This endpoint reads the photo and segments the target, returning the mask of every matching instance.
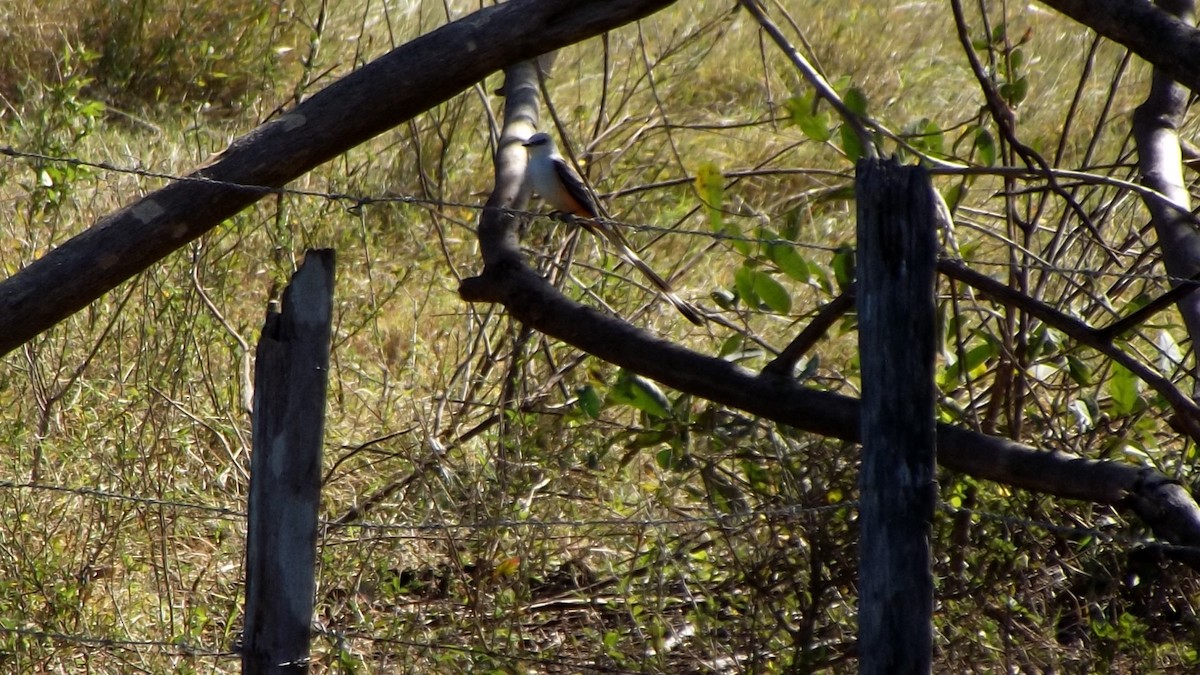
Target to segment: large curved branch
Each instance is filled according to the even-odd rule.
[[[355,146],[456,95],[497,70],[628,23],[672,4],[675,0],[514,0],[481,10],[411,41],[334,83],[291,110],[235,141],[218,159],[193,173],[190,180],[177,181],[106,217],[1,283],[0,291],[0,355],[5,354],[284,184]]]

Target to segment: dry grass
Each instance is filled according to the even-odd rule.
[[[249,429],[244,374],[269,292],[287,278],[306,247],[336,247],[340,264],[322,515],[331,520],[364,506],[355,524],[327,528],[320,543],[317,672],[575,672],[588,663],[617,672],[853,670],[855,536],[847,501],[854,498],[856,448],[796,433],[668,392],[677,412],[667,420],[612,401],[619,374],[608,366],[513,326],[491,307],[465,307],[456,294],[458,279],[479,269],[471,227],[489,184],[488,115],[494,79],[296,181],[302,190],[419,197],[416,205],[378,204],[353,212],[340,202],[293,194],[261,202],[23,348],[0,364],[0,479],[42,487],[0,487],[0,663],[11,672],[225,672],[238,668],[229,652],[238,635]],[[712,306],[711,292],[734,290],[734,274],[749,256],[771,271],[758,245],[716,240],[690,183],[639,189],[696,173],[704,165],[761,172],[726,185],[727,227],[750,239],[792,228],[815,277],[808,285],[777,274],[794,300],[788,317],[742,302],[726,313],[744,332],[693,330],[583,240],[564,288],[707,352],[783,344],[835,290],[832,248],[851,241],[853,206],[841,195],[801,198],[851,184],[852,166],[836,143],[816,143],[784,119],[783,102],[808,88],[743,13],[709,2],[688,4],[612,34],[605,117],[596,117],[604,79],[599,41],[563,51],[550,84],[555,113],[617,219],[689,233],[631,232],[656,267],[675,271],[683,294]],[[182,5],[93,1],[84,7],[56,2],[0,8],[6,49],[0,65],[4,141],[20,149],[182,174],[280,107],[445,19],[441,3],[414,3],[408,11],[362,2]],[[1175,567],[1113,543],[1048,531],[1026,520],[1142,533],[1113,511],[1012,492],[956,475],[942,475],[945,502],[1001,516],[938,515],[939,672],[1169,670],[1195,665],[1194,579]],[[967,381],[950,376],[943,387],[945,417],[970,425],[998,398],[994,428],[1038,443],[1100,457],[1135,456],[1190,481],[1191,456],[1165,425],[1163,405],[1147,394],[1133,411],[1114,411],[1103,361],[1032,324],[1023,356],[1005,310],[963,296],[955,309],[946,287],[946,368],[972,348],[996,348]],[[947,8],[935,3],[830,3],[787,1],[827,74],[865,91],[873,118],[897,131],[924,117],[944,128],[946,153],[969,160],[982,98],[957,45]],[[1106,264],[1057,199],[1021,193],[1006,213],[1000,180],[980,177],[957,213],[961,250],[979,264],[1008,261],[1013,238],[1040,256],[1050,255],[1060,221],[1071,234],[1052,262],[1089,275],[1031,269],[1029,280],[1045,300],[1092,319],[1166,284],[1152,262],[1129,262],[1152,244],[1136,234],[1146,218],[1131,196],[1085,186],[1078,194],[1123,264]],[[0,265],[7,274],[162,181],[52,162],[2,159],[0,171]],[[1020,137],[1052,158],[1090,40],[1070,22],[1025,9],[1010,18],[1014,41],[1027,27],[1031,94],[1018,108]],[[1122,162],[1129,109],[1142,94],[1143,69],[1132,67],[1100,121],[1121,52],[1107,45],[1082,90],[1060,165],[1084,169]],[[843,325],[818,347],[813,384],[851,392],[858,386],[853,333]],[[536,263],[549,272],[565,265],[562,227],[538,220],[526,241]],[[990,389],[1007,356],[1020,359],[1030,393],[1023,401]],[[589,390],[608,402],[595,420],[575,402]],[[1159,332],[1130,340],[1153,363]],[[1091,383],[1071,379],[1068,357],[1092,367]],[[1014,231],[1010,214],[1038,219],[1028,238]],[[964,179],[946,176],[937,185],[946,192]],[[97,646],[84,637],[134,641]],[[1100,147],[1083,167],[1092,137]],[[1096,424],[1078,424],[1079,406]]]

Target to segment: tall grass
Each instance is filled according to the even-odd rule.
[[[262,201],[3,360],[0,379],[0,571],[0,661],[12,671],[235,671],[249,443],[246,372],[265,304],[308,246],[336,247],[339,267],[322,516],[332,522],[321,538],[316,651],[318,672],[582,671],[584,663],[621,672],[852,670],[853,666],[855,450],[667,391],[667,412],[633,395],[645,384],[457,297],[458,279],[480,269],[472,228],[490,181],[489,121],[499,110],[494,78],[295,181],[304,191],[417,198],[350,208],[342,201],[289,193]],[[645,228],[629,234],[687,296],[720,311],[742,330],[690,329],[592,243],[543,218],[534,221],[526,239],[532,262],[574,294],[692,346],[758,367],[839,290],[840,245],[852,244],[851,163],[836,135],[820,143],[791,119],[787,102],[809,88],[744,15],[719,2],[679,6],[607,36],[563,51],[548,85],[560,130],[616,218]],[[89,0],[0,6],[6,48],[0,62],[4,141],[28,151],[182,175],[268,116],[387,49],[447,20],[443,3],[161,3]],[[1183,669],[1196,661],[1193,578],[1153,556],[1035,525],[1046,522],[1141,534],[1116,511],[1015,492],[957,475],[941,475],[944,504],[936,524],[939,671]],[[1133,457],[1190,480],[1191,457],[1165,424],[1161,402],[1142,394],[1128,410],[1114,405],[1108,365],[1058,334],[947,286],[942,413],[949,420],[1096,457]],[[831,81],[865,93],[869,114],[896,131],[937,128],[945,155],[982,164],[981,131],[993,131],[944,7],[936,3],[794,2],[785,3]],[[1060,202],[995,178],[941,177],[938,188],[959,196],[957,244],[964,257],[1001,276],[1024,249],[1045,254],[1061,224],[1072,236],[1050,272],[1033,267],[1026,284],[1048,301],[1091,319],[1166,285],[1151,261],[1115,267],[1081,234]],[[0,266],[8,274],[164,180],[56,161],[0,159]],[[1024,49],[1029,95],[1016,107],[1020,137],[1052,158],[1084,65],[1089,36],[1065,19],[989,5],[989,19],[1016,39],[1034,29]],[[1127,175],[1127,112],[1140,96],[1146,71],[1134,66],[1111,93],[1121,51],[1099,49],[1059,164]],[[1078,195],[1126,261],[1153,247],[1139,235],[1144,215],[1128,195],[1089,187]],[[812,385],[853,393],[858,385],[851,317],[802,364]],[[748,175],[724,182],[722,238],[691,179],[707,167]],[[756,238],[794,237],[809,278],[786,274]],[[787,313],[754,296],[743,268],[771,277],[791,298]],[[1178,329],[1170,318],[1128,342],[1151,359]],[[981,53],[993,58],[1006,47],[979,32]],[[1027,237],[1013,227],[1017,218],[1034,220]],[[472,7],[449,3],[454,19]]]

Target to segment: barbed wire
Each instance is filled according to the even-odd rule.
[[[795,519],[803,516],[858,509],[856,499],[814,506],[787,506],[749,510],[741,513],[712,513],[661,518],[547,519],[500,519],[472,522],[353,523],[343,527],[379,531],[408,531],[571,527],[582,529],[600,527],[630,527],[649,528],[701,524],[730,528],[778,518]],[[337,649],[346,649],[346,643],[356,641],[421,650],[453,652],[552,667],[621,673],[638,672],[598,664],[593,660],[546,656],[535,651],[503,652],[447,642],[423,641],[357,631],[334,630],[315,624],[311,634],[332,641]],[[185,639],[161,640],[103,636],[47,630],[35,627],[7,626],[0,622],[0,634],[47,641],[92,649],[150,652],[166,655],[228,659],[241,658],[237,647],[221,648],[194,643]],[[1175,545],[1108,528],[1067,525],[956,505],[939,500],[936,509],[951,516],[962,515],[1014,527],[1042,530],[1064,538],[1078,539],[1089,537],[1102,544],[1163,549],[1172,553],[1200,554],[1200,547]],[[214,513],[224,517],[243,517],[245,513],[232,509],[116,493],[108,490],[6,481],[0,483],[0,489],[42,490],[96,499],[106,499]],[[325,527],[337,525],[326,521]]]
[[[635,675],[643,671],[626,670],[615,665],[602,665],[593,660],[550,657],[533,652],[517,653],[501,652],[445,642],[426,642],[389,636],[383,636],[353,631],[338,631],[315,627],[313,634],[328,639],[340,646],[348,641],[360,640],[377,644],[390,645],[422,650],[438,650],[531,663],[536,665],[565,667],[575,670],[571,672],[597,672]]]
[[[247,184],[216,179],[194,174],[182,175],[133,167],[122,167],[107,161],[95,161],[76,157],[58,156],[0,145],[0,154],[16,159],[58,163],[116,173],[177,182],[194,182],[269,195],[293,196],[348,203],[351,210],[379,204],[404,204],[440,208],[452,207],[480,211],[486,209],[484,204],[397,194],[380,196]],[[762,246],[787,246],[835,254],[847,249],[847,244],[825,244],[787,239],[744,235],[727,230],[702,230],[671,227],[601,218],[605,224],[640,232],[707,238],[714,241],[754,244]],[[954,257],[950,259],[974,266],[1027,270],[1121,280],[1141,280],[1172,284],[1193,281],[1187,277],[1178,277],[1163,273],[1097,270],[1093,267],[1060,266],[1036,261],[999,261],[974,258]],[[545,212],[519,209],[504,209],[509,213],[525,217],[544,217]],[[752,219],[767,219],[771,214],[726,214]]]
[[[183,656],[202,657],[231,658],[238,657],[239,653],[233,650],[212,648],[190,643],[185,640],[165,641],[134,639],[123,637],[104,637],[82,634],[51,631],[35,628],[7,626],[0,623],[0,635],[4,634],[93,648],[105,648],[136,651],[153,651]]]
[[[718,512],[657,518],[629,517],[571,519],[563,518],[494,519],[462,522],[449,521],[385,522],[358,521],[346,523],[321,519],[318,525],[327,531],[340,530],[356,530],[380,532],[425,532],[438,531],[575,528],[580,529],[615,527],[650,529],[704,524],[727,528],[742,526],[758,520],[776,519],[793,520],[802,517],[858,508],[858,500],[844,500],[832,503],[810,506],[795,505],[753,509],[731,513]],[[953,505],[944,501],[938,501],[938,510],[955,515],[964,514],[1009,525],[1042,530],[1065,537],[1091,536],[1103,541],[1131,546],[1160,547],[1200,554],[1200,546],[1177,545],[1106,529],[1041,521],[973,508]],[[233,520],[246,520],[246,512],[235,509],[124,494],[93,488],[0,481],[0,489],[35,490],[204,512]]]
[[[464,522],[442,521],[428,521],[405,523],[394,523],[359,521],[344,523],[332,520],[321,520],[318,525],[329,530],[352,529],[379,531],[440,531],[518,529],[546,529],[560,527],[635,527],[648,528],[700,524],[713,524],[726,527],[761,518],[790,518],[857,507],[855,500],[809,507],[787,506],[728,513],[718,513],[660,518],[539,519],[496,519]],[[42,491],[155,506],[199,511],[233,520],[247,520],[247,512],[229,508],[125,494],[95,488],[75,487],[29,482],[0,481],[0,489]]]
[[[741,527],[770,519],[792,519],[858,508],[855,499],[814,506],[785,506],[726,513],[717,512],[659,518],[633,517],[574,519],[494,519],[469,522],[437,521],[405,522],[319,522],[326,531],[342,530],[379,533],[470,531],[617,528],[663,528],[699,525],[721,528]],[[15,159],[58,163],[157,180],[199,182],[234,189],[344,203],[353,209],[379,204],[403,204],[442,208],[451,207],[482,211],[485,205],[405,195],[373,196],[282,187],[256,186],[217,180],[195,175],[186,176],[71,157],[58,157],[0,145],[0,154]],[[1067,538],[1090,537],[1103,544],[1166,549],[1200,555],[1200,547],[1169,544],[1121,530],[1054,523],[938,502],[938,511],[1044,532]],[[97,649],[148,651],[192,657],[239,658],[239,651],[195,644],[182,639],[167,641],[75,634],[0,624],[0,633]],[[582,659],[552,658],[530,652],[513,654],[442,642],[426,642],[354,631],[337,631],[317,627],[313,634],[341,643],[356,640],[415,649],[450,651],[570,669],[598,669],[596,662]],[[245,521],[248,514],[240,509],[128,494],[101,488],[66,486],[32,482],[0,481],[0,490],[32,490],[195,512],[232,521]],[[741,242],[765,246],[784,245],[837,254],[844,246],[740,235],[734,232],[673,228],[611,220],[607,223],[637,231],[708,238],[717,241]],[[1002,262],[967,258],[958,260],[971,265],[1011,269],[1034,269],[1046,272],[1128,280],[1142,280],[1173,284],[1190,280],[1148,272],[1100,271],[1091,268],[1050,265],[1034,261]],[[515,214],[532,217],[545,215],[535,211],[511,210]],[[604,666],[604,672],[625,673],[637,672]]]
[[[376,635],[359,631],[337,631],[314,625],[311,631],[312,636],[327,639],[339,649],[345,649],[346,642],[359,641],[430,651],[448,651],[546,666],[556,666],[598,672],[633,675],[641,671],[627,670],[614,665],[601,665],[593,660],[562,657],[551,657],[533,652],[503,652],[447,642],[420,641],[390,636]],[[123,650],[189,657],[201,657],[232,660],[242,658],[238,649],[221,649],[194,644],[184,640],[166,641],[95,636],[85,634],[51,631],[35,628],[0,626],[0,635],[10,635],[95,649]]]
[[[224,507],[183,502],[165,499],[125,494],[98,488],[74,487],[32,482],[0,481],[0,490],[32,490],[54,492],[83,497],[90,497],[160,507],[199,511],[222,518],[232,520],[245,520],[247,516],[246,512]]]

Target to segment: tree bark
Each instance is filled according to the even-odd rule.
[[[1166,199],[1144,199],[1157,234],[1165,271],[1179,283],[1200,271],[1200,234],[1190,208],[1190,195],[1184,181],[1182,149],[1178,132],[1187,104],[1188,94],[1165,69],[1155,66],[1151,88],[1147,98],[1134,112],[1132,129],[1137,148],[1143,184],[1159,192]],[[1176,302],[1193,344],[1200,343],[1200,293],[1191,292]],[[1194,0],[1160,0],[1157,4],[1186,26],[1194,25]],[[1200,394],[1200,377],[1193,382],[1193,398]],[[1200,371],[1200,365],[1193,364],[1193,375]]]
[[[293,179],[357,145],[454,96],[499,69],[631,22],[672,4],[674,0],[513,0],[475,13],[411,41],[327,87],[293,109],[235,141],[216,161],[104,218],[0,284],[0,356],[8,352],[82,308],[111,289]]]

